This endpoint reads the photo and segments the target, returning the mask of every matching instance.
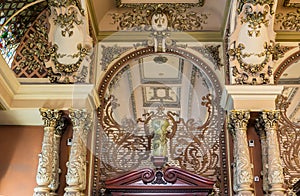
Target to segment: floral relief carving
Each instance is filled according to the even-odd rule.
[[[202,30],[204,25],[206,24],[208,18],[208,14],[202,13],[198,13],[190,9],[195,5],[187,4],[174,4],[165,3],[161,4],[142,4],[138,5],[130,10],[125,12],[121,14],[115,13],[111,16],[114,24],[118,24],[118,30],[148,31],[154,30],[151,25],[151,20],[153,15],[158,14],[166,14],[167,18],[169,26],[168,25],[169,30],[183,31],[187,31]]]
[[[248,23],[248,27],[251,28],[248,30],[248,34],[251,38],[253,35],[257,37],[260,36],[260,29],[262,25],[268,26],[269,21],[267,18],[268,11],[264,10],[265,11],[261,11],[255,12],[257,11],[252,11],[252,8],[250,7],[245,11],[246,17],[242,17],[241,20],[242,24],[244,23]]]
[[[81,2],[76,0],[66,0],[62,1],[50,0],[49,3],[51,14],[49,17],[50,28],[48,37],[48,41],[50,46],[49,51],[49,60],[45,64],[48,70],[49,79],[53,83],[84,83],[88,81],[88,76],[92,50],[92,39],[89,34],[88,23],[88,18],[85,16],[83,7],[81,6]]]
[[[86,170],[87,136],[91,128],[92,121],[90,115],[86,110],[74,109],[69,109],[69,115],[71,119],[73,126],[73,137],[71,150],[69,160],[67,163],[67,167],[68,169],[66,177],[66,181],[68,185],[65,189],[65,196],[81,194],[85,190],[86,186]]]
[[[229,117],[228,127],[234,137],[234,169],[235,177],[233,181],[234,183],[234,190],[238,195],[238,193],[243,194],[247,194],[251,193],[251,185],[253,181],[253,176],[251,168],[252,166],[249,153],[247,139],[247,127],[248,121],[250,117],[250,111],[241,111],[235,110],[230,112]]]
[[[42,194],[46,193],[44,194],[50,193],[51,184],[50,184],[53,179],[53,172],[57,172],[53,170],[53,162],[55,161],[54,152],[55,144],[54,137],[55,133],[55,129],[62,116],[62,112],[58,110],[53,110],[45,108],[41,108],[40,113],[44,122],[44,134],[42,147],[42,151],[39,155],[39,160],[38,169],[36,177],[36,180],[38,185],[35,189],[34,195]]]
[[[280,29],[283,30],[296,31],[300,31],[300,9],[298,9],[295,11],[286,13],[286,14],[281,13],[277,13],[275,16],[275,22],[276,24],[280,24]]]
[[[269,65],[271,61],[274,61],[282,58],[287,49],[286,47],[281,47],[280,44],[276,44],[272,40],[269,45],[266,41],[264,45],[264,50],[260,53],[253,53],[243,52],[247,50],[243,43],[239,43],[239,44],[228,51],[229,55],[233,58],[230,60],[237,60],[239,66],[233,66],[232,73],[235,78],[235,82],[238,84],[255,84],[259,83],[266,84],[271,83],[269,78],[273,73],[273,68]],[[262,61],[258,63],[246,63],[245,58],[251,57],[263,57]]]

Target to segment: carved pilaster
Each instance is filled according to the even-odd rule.
[[[86,187],[86,150],[87,136],[89,131],[91,127],[91,119],[89,114],[84,110],[69,109],[69,115],[73,124],[73,137],[71,150],[69,160],[67,163],[67,167],[68,169],[66,177],[66,181],[68,185],[65,189],[65,196],[85,195],[83,193]]]
[[[252,165],[250,162],[250,157],[248,148],[247,137],[247,127],[248,121],[250,117],[250,111],[231,111],[229,115],[229,129],[231,130],[234,140],[234,190],[237,195],[253,195],[253,188],[250,187],[253,181],[253,175],[251,169]]]
[[[58,110],[54,110],[43,108],[41,108],[40,111],[42,118],[44,122],[44,134],[42,147],[42,151],[39,155],[39,160],[38,169],[36,177],[36,181],[38,186],[34,189],[34,196],[49,195],[50,195],[50,190],[51,190],[49,186],[53,178],[53,163],[55,158],[54,157],[54,146],[55,142],[54,137],[55,133],[55,129],[62,115],[62,112]]]
[[[261,117],[260,117],[262,122],[266,133],[266,139],[268,150],[267,148],[268,158],[268,179],[269,187],[270,187],[269,191],[271,195],[284,195],[285,190],[283,187],[284,181],[283,168],[281,162],[279,144],[277,134],[277,128],[279,116],[279,111],[266,111],[262,112]]]

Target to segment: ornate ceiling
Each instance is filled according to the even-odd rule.
[[[197,41],[223,43],[226,32],[226,29],[230,27],[230,9],[235,9],[232,7],[234,1],[228,0],[188,0],[184,1],[178,0],[112,0],[86,0],[86,4],[90,23],[91,35],[99,41],[106,41],[108,36],[113,41],[144,41],[146,34],[153,30],[151,24],[151,17],[148,13],[165,13],[168,25],[168,31],[172,32],[176,39],[184,41],[184,37],[179,33],[183,32],[192,37]],[[0,46],[2,55],[6,58],[6,62],[10,64],[14,55],[14,49],[19,46],[20,41],[26,33],[26,31],[32,33],[31,28],[35,24],[34,20],[42,16],[41,13],[47,11],[49,1],[43,0],[19,0],[15,1],[11,0],[4,1],[0,0],[0,26],[1,24]],[[180,72],[168,71],[158,68],[154,74],[145,64],[140,66],[138,75],[141,79],[142,83],[147,85],[142,88],[144,106],[151,105],[152,101],[156,99],[161,99],[162,95],[169,98],[170,106],[176,108],[181,101],[172,96],[172,92],[182,93],[177,84],[182,84]],[[279,0],[277,6],[275,15],[274,28],[276,35],[276,42],[299,42],[300,32],[299,20],[300,14],[300,0]],[[294,62],[294,64],[283,72],[281,77],[278,81],[279,84],[287,84],[292,85],[299,84],[299,62]],[[44,77],[46,73],[45,70],[32,72],[31,70],[22,70],[19,75],[31,75],[33,77]],[[293,87],[295,89],[287,88],[284,93],[295,100],[300,100],[297,89]],[[154,87],[153,81],[163,83],[172,81],[172,87],[167,89],[164,87]],[[290,115],[299,116],[294,113],[300,111],[298,101]],[[181,65],[183,62],[178,61],[171,64],[179,70],[182,70]],[[223,60],[218,61],[213,57],[214,64],[220,69]],[[100,59],[100,64],[104,70],[107,63],[104,59]],[[26,61],[34,67],[38,64],[27,59]],[[163,62],[164,59],[158,55],[155,60]],[[28,33],[29,38],[25,39],[24,43],[32,38]],[[243,2],[253,2],[250,0],[244,0]],[[3,104],[0,108],[5,108],[5,104]],[[145,61],[151,61],[148,59],[142,59]],[[12,69],[16,68],[13,63]],[[171,62],[170,57],[167,62]]]

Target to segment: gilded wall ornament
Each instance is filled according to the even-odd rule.
[[[268,13],[269,12],[265,10],[263,11],[257,11],[259,12],[254,11],[253,12],[251,8],[248,9],[247,8],[245,13],[246,15],[245,19],[244,17],[241,18],[241,22],[244,23],[248,23],[248,27],[251,28],[248,30],[248,34],[250,37],[255,36],[257,37],[260,36],[260,31],[261,25],[269,26],[268,25],[269,21],[266,17]]]
[[[129,50],[133,48],[134,47],[122,47],[117,45],[111,46],[109,46],[101,45],[102,51],[102,56],[100,64],[102,69],[102,70],[106,70],[108,65],[114,60],[118,58],[120,55]]]
[[[192,49],[197,51],[201,53],[203,56],[207,58],[211,61],[212,61],[215,66],[215,70],[219,70],[224,66],[221,61],[219,48],[220,48],[221,45],[206,45],[203,47],[191,47]]]
[[[112,16],[113,23],[118,25],[117,29],[119,30],[143,31],[148,31],[155,30],[156,26],[152,25],[153,21],[160,21],[154,18],[161,16],[160,17],[164,18],[164,23],[167,22],[168,24],[168,30],[183,31],[187,31],[202,30],[204,25],[206,24],[208,18],[208,14],[202,13],[198,13],[190,9],[192,6],[183,5],[179,4],[170,4],[167,3],[163,4],[147,4],[147,7],[145,4],[141,4],[130,10],[121,14],[115,12]]]
[[[295,11],[286,13],[286,14],[281,13],[277,13],[275,16],[275,23],[278,24],[278,23],[280,24],[280,28],[281,30],[296,31],[300,31],[300,9],[298,9]]]
[[[286,52],[286,48],[279,45],[281,44],[276,44],[272,41],[268,45],[266,41],[264,45],[264,50],[260,53],[250,53],[244,52],[246,48],[243,43],[239,43],[235,48],[229,49],[228,54],[233,58],[230,60],[235,60],[239,63],[239,67],[235,66],[234,65],[232,73],[235,78],[235,82],[238,84],[255,84],[260,83],[267,84],[270,82],[269,77],[273,75],[272,67],[267,65],[272,61],[278,60],[278,59],[283,57],[284,53]],[[250,57],[254,57],[263,58],[262,62],[256,63],[248,63],[244,60]]]
[[[64,8],[71,6],[75,6],[79,9],[81,14],[84,15],[84,11],[81,5],[81,4],[80,0],[46,0],[48,1],[48,5],[52,7],[60,8],[61,7],[66,7]]]
[[[49,3],[51,14],[49,18],[50,28],[48,36],[50,59],[45,64],[47,68],[50,81],[57,83],[70,83],[87,82],[90,64],[90,58],[92,51],[92,39],[89,35],[88,22],[87,16],[85,16],[83,8],[80,1],[74,0],[66,0],[62,1],[50,0]]]
[[[275,0],[240,0],[238,6],[238,10],[237,8],[238,13],[241,13],[244,8],[244,5],[248,5],[250,4],[254,6],[259,5],[268,5],[270,8],[270,13],[273,14],[275,13],[275,10],[273,10],[273,5],[275,4]]]
[[[78,18],[76,10],[70,8],[68,12],[64,14],[60,14],[56,16],[56,19],[54,19],[54,23],[55,25],[59,25],[63,30],[62,29],[61,33],[64,37],[68,35],[69,37],[73,35],[73,31],[72,30],[74,27],[74,23],[77,25],[79,25],[83,23],[82,19]]]
[[[40,14],[26,33],[17,49],[11,68],[17,77],[24,78],[46,78],[48,73],[44,62],[49,60],[49,47],[48,40],[49,24],[47,21],[49,13],[46,9]]]

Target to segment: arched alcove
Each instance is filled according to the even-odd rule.
[[[164,53],[155,53],[152,48],[143,48],[135,51],[119,59],[108,68],[100,84],[98,91],[101,103],[98,109],[98,125],[95,137],[95,153],[93,179],[93,191],[98,193],[101,188],[110,188],[111,182],[119,181],[127,175],[131,176],[135,173],[146,168],[153,169],[153,181],[145,182],[135,177],[133,181],[126,182],[128,186],[141,183],[147,186],[154,186],[153,182],[158,181],[157,172],[162,172],[161,182],[166,185],[164,189],[169,189],[177,183],[182,184],[180,179],[171,182],[165,181],[166,177],[164,172],[169,168],[179,169],[182,176],[192,173],[197,177],[206,179],[209,185],[205,188],[211,193],[214,183],[219,184],[220,176],[227,166],[222,160],[226,159],[223,124],[224,126],[224,112],[220,105],[222,87],[213,69],[200,58],[185,50],[171,47]],[[200,190],[201,186],[190,184],[189,190],[195,188]],[[190,181],[186,178],[185,183]]]

